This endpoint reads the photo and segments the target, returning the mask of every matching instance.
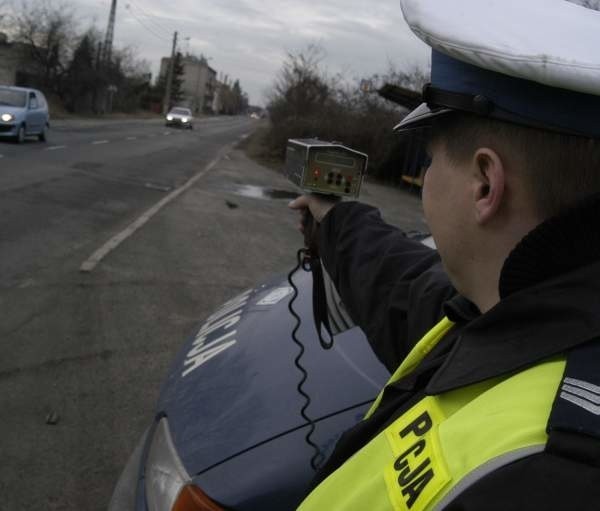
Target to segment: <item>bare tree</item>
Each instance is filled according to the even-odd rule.
[[[132,112],[139,109],[144,97],[150,89],[151,72],[149,63],[138,58],[135,48],[129,47],[114,49],[111,63],[103,68],[99,81],[107,88],[112,88],[110,110],[114,110],[126,112]]]
[[[148,76],[151,72],[151,63],[147,60],[140,58],[137,53],[138,52],[137,48],[130,46],[120,48],[115,49],[115,59],[119,61],[122,72],[127,76],[137,77],[142,76]]]
[[[389,62],[387,72],[380,74],[375,74],[368,78],[361,80],[361,84],[366,86],[367,91],[376,91],[386,84],[390,84],[417,92],[421,92],[424,85],[430,81],[430,68],[423,69],[421,66],[416,65],[406,70],[400,70],[391,62]]]
[[[227,82],[221,83],[219,90],[221,105],[220,113],[228,115],[237,115],[245,112],[248,107],[248,96],[242,89],[240,82],[237,79],[231,84]]]
[[[27,0],[22,0],[20,7],[12,10],[15,12],[11,16],[13,39],[26,45],[30,54],[29,57],[38,69],[39,85],[49,90],[60,92],[62,77],[66,74],[68,62],[73,52],[73,41],[77,40],[74,13],[71,7],[65,3],[55,4],[50,0],[39,0],[31,3]]]
[[[324,49],[311,43],[304,51],[297,53],[288,53],[287,58],[284,62],[271,91],[269,95],[269,110],[272,118],[297,118],[310,115],[314,110],[319,110],[327,103],[334,93],[335,85],[321,69],[320,65],[325,56]]]

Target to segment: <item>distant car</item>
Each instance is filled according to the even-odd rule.
[[[38,90],[29,88],[5,86],[0,86],[0,138],[8,138],[22,144],[27,136],[37,136],[40,141],[46,141],[49,124],[49,115],[47,102],[42,92]]]
[[[193,118],[191,110],[187,108],[179,107],[174,107],[167,113],[165,122],[166,126],[175,126],[193,129]]]
[[[314,473],[310,463],[315,451],[304,440],[310,425],[299,414],[305,400],[296,389],[302,375],[293,362],[300,350],[290,337],[296,322],[287,310],[292,289],[282,277],[238,295],[210,317],[179,353],[162,388],[154,419],[129,460],[114,491],[108,511],[163,511],[186,510],[284,511],[295,509],[303,497]],[[361,419],[389,375],[374,355],[361,330],[356,327],[337,336],[333,349],[324,351],[318,341],[312,315],[312,277],[301,271],[294,280],[300,292],[294,308],[303,319],[298,335],[306,347],[302,362],[309,374],[305,389],[311,399],[307,414],[317,423],[313,438],[324,456],[329,455],[341,433]]]

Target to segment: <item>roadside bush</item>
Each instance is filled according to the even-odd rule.
[[[269,155],[284,159],[287,140],[291,138],[318,138],[323,140],[339,142],[369,155],[369,175],[389,182],[399,182],[401,171],[405,170],[408,141],[394,134],[392,128],[406,113],[405,109],[383,99],[374,92],[362,90],[358,83],[354,86],[344,85],[341,77],[328,77],[319,67],[324,53],[318,47],[310,46],[304,53],[289,54],[271,91],[267,108],[270,116],[271,126],[267,139]],[[392,70],[384,76],[376,75],[366,82],[373,84],[390,82],[416,88],[422,86],[426,77],[420,70],[406,74]]]

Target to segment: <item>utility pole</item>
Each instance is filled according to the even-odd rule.
[[[99,104],[99,89],[98,85],[93,86],[92,99],[92,108],[94,113],[97,114],[100,112],[101,108]],[[101,70],[102,48],[102,42],[98,42],[95,61],[95,69],[97,78],[99,78]]]
[[[105,68],[109,66],[112,55],[112,50],[114,35],[114,30],[116,14],[117,0],[112,0],[112,3],[109,18],[104,44],[102,50],[102,62]]]
[[[178,33],[176,30],[174,33],[172,49],[171,57],[169,63],[166,85],[165,90],[165,94],[163,104],[163,114],[167,115],[166,114],[169,110],[171,97],[172,83],[174,71],[175,57]]]
[[[102,47],[103,47],[102,42],[98,42],[97,47],[95,63],[95,70],[98,71],[101,69]]]
[[[103,73],[107,78],[111,67],[112,50],[114,35],[115,20],[116,16],[117,0],[112,0],[108,23],[104,43],[101,47],[101,56],[99,68]],[[107,90],[102,91],[100,103],[101,103],[101,113],[110,112],[112,108],[112,93]],[[109,89],[115,86],[109,85]]]

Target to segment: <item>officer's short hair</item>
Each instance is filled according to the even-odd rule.
[[[522,169],[524,184],[529,189],[530,195],[536,206],[538,214],[545,218],[556,215],[578,200],[595,192],[600,192],[600,139],[587,138],[527,127],[462,112],[456,112],[434,119],[432,138],[443,142],[449,159],[454,162],[463,163],[480,147],[488,147],[496,151],[504,160],[518,169]]]

